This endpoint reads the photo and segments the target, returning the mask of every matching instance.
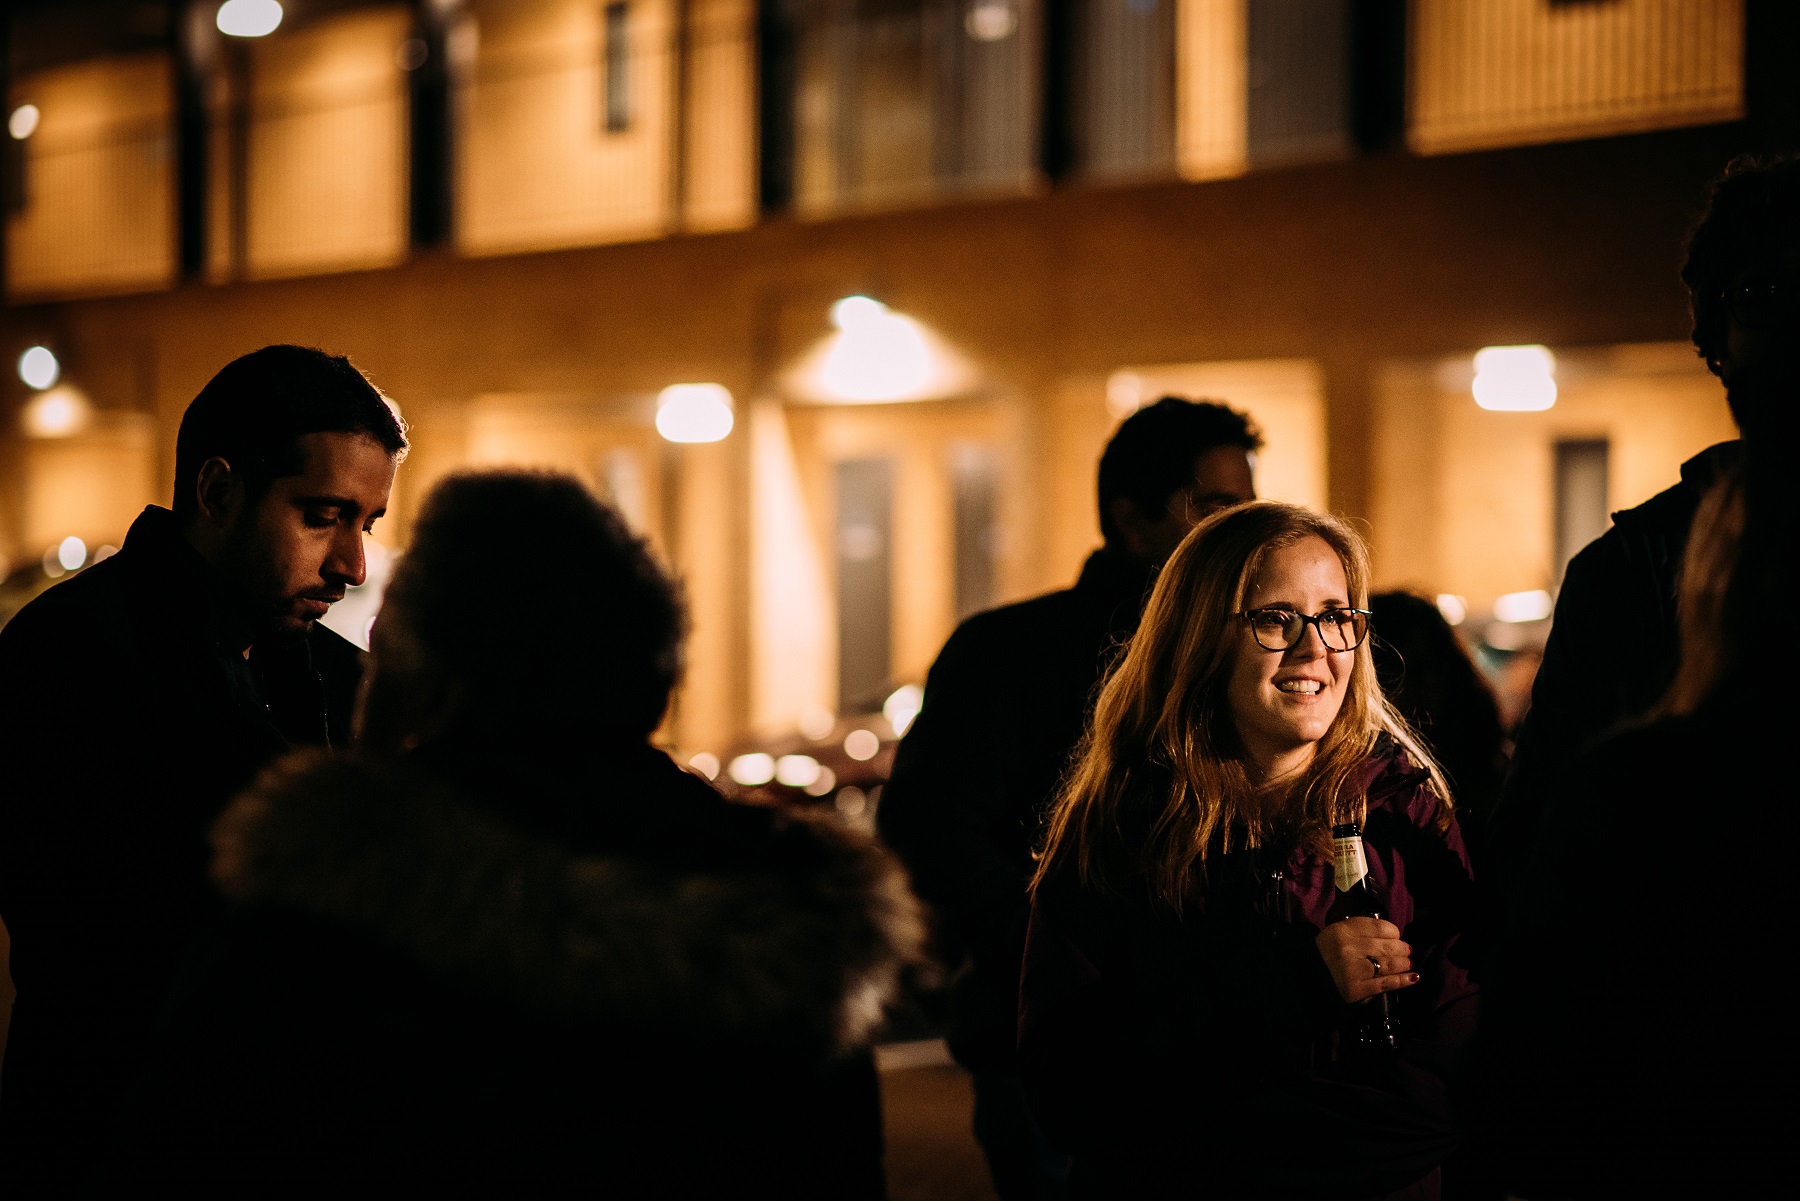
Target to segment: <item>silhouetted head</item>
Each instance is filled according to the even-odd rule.
[[[188,407],[178,432],[173,510],[186,538],[244,596],[255,627],[250,633],[303,633],[365,575],[362,538],[386,509],[395,470],[408,445],[402,423],[387,399],[347,359],[305,347],[276,345],[243,356],[222,368]]]
[[[1386,696],[1404,718],[1429,741],[1461,802],[1473,802],[1477,809],[1496,785],[1502,764],[1504,732],[1496,697],[1453,629],[1433,602],[1407,592],[1385,592],[1371,597],[1372,625],[1371,649],[1374,668]]]
[[[1739,158],[1713,186],[1707,212],[1691,236],[1682,275],[1690,291],[1694,321],[1692,339],[1711,370],[1725,383],[1734,419],[1745,433],[1752,436],[1765,397],[1779,397],[1777,403],[1792,407],[1795,387],[1800,384],[1800,157],[1787,156],[1765,160]]]
[[[464,733],[489,745],[608,746],[643,743],[659,725],[679,675],[685,618],[677,587],[619,516],[571,476],[517,471],[492,471],[451,476],[428,496],[390,585],[372,637],[373,659],[359,716],[362,739],[372,749],[390,751]]]
[[[1098,479],[1100,525],[1108,547],[1153,564],[1163,564],[1189,530],[1214,511],[1255,498],[1251,458],[1264,442],[1251,418],[1221,403],[1165,397],[1133,413],[1117,429],[1101,457]]]

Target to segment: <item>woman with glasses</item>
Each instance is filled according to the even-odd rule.
[[[1020,1059],[1042,1121],[1073,1156],[1071,1194],[1078,1197],[1234,1196],[1438,1197],[1440,1165],[1456,1143],[1443,1094],[1446,1064],[1473,1021],[1473,992],[1456,951],[1471,892],[1467,861],[1441,772],[1380,693],[1369,653],[1367,552],[1343,523],[1292,505],[1256,501],[1217,514],[1191,532],[1160,573],[1138,632],[1101,691],[1087,738],[1050,817],[1036,875],[1021,1000]]]

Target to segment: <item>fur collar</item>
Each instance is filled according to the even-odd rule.
[[[305,913],[358,932],[409,957],[420,966],[547,1015],[665,1030],[689,1037],[840,1052],[867,1044],[907,968],[920,962],[924,933],[919,907],[897,862],[873,841],[823,821],[771,813],[771,845],[720,867],[584,853],[520,829],[441,781],[415,770],[346,755],[303,751],[276,766],[227,810],[214,829],[214,878],[231,900]]]

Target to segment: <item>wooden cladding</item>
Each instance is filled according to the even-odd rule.
[[[1411,5],[1409,143],[1414,152],[1432,154],[1602,136],[1736,119],[1744,114],[1744,0],[1585,0],[1579,3],[1553,3],[1549,0],[1414,0]]]

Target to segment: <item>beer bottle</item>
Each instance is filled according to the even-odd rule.
[[[1350,822],[1332,826],[1335,884],[1344,901],[1347,916],[1381,918],[1379,904],[1369,884],[1367,862],[1359,823]],[[1359,1017],[1352,1032],[1354,1040],[1363,1047],[1391,1049],[1397,1048],[1397,1031],[1390,1004],[1391,993],[1383,992],[1358,1005]]]

